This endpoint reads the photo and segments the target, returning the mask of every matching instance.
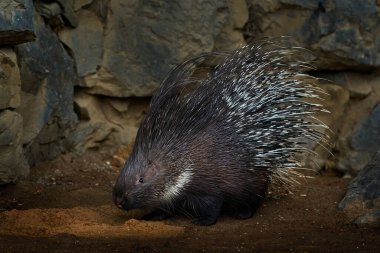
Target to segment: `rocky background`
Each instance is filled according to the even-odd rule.
[[[321,116],[333,131],[331,151],[334,156],[323,150],[318,150],[321,155],[317,163],[322,168],[345,175],[356,175],[370,160],[380,145],[380,2],[375,0],[211,0],[174,1],[154,0],[0,0],[0,185],[13,182],[28,174],[29,168],[39,161],[51,159],[62,153],[70,151],[83,152],[90,150],[111,154],[121,146],[133,142],[139,122],[145,111],[151,96],[161,80],[170,69],[191,56],[216,50],[230,50],[245,42],[266,37],[291,36],[293,43],[311,50],[315,54],[313,75],[331,80],[320,82],[321,87],[328,92],[325,103],[331,114]]]

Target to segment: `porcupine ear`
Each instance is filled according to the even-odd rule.
[[[205,62],[210,62],[222,56],[226,56],[228,53],[222,53],[213,52],[209,53],[205,53],[195,57],[187,60],[170,71],[163,80],[155,94],[152,98],[151,103],[151,107],[156,107],[165,102],[169,98],[173,96],[182,97],[191,96],[192,92],[194,92],[196,87],[197,87],[207,78],[204,74],[210,72],[210,67],[206,66],[200,66]],[[203,74],[203,78],[200,78],[199,75],[194,74],[200,70],[203,70]]]
[[[136,139],[136,143],[138,147],[136,150],[152,150],[159,141],[166,138],[159,137],[164,133],[160,129],[165,127],[166,132],[170,132],[171,124],[165,126],[168,114],[166,115],[169,111],[172,115],[179,112],[176,110],[184,103],[185,99],[192,96],[196,89],[193,87],[198,87],[204,79],[194,77],[194,73],[204,61],[211,58],[216,54],[212,53],[207,53],[194,58],[190,59],[179,65],[169,72],[160,85],[158,89],[152,98],[150,104],[147,114],[150,117],[145,117],[141,123]],[[144,141],[149,138],[149,142]]]

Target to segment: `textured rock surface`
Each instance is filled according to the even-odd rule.
[[[345,212],[353,221],[355,223],[361,226],[376,226],[380,227],[380,148],[371,161],[358,175],[349,185],[347,193],[339,205],[339,208]]]
[[[304,1],[294,0],[270,0],[266,1],[254,0],[247,0],[250,10],[250,24],[247,26],[254,37],[266,36],[274,36],[289,35],[293,36],[303,45],[318,51],[318,55],[320,59],[319,68],[334,69],[349,67],[353,67],[369,68],[375,66],[380,66],[380,54],[379,50],[380,42],[380,8],[377,1],[369,0],[361,1],[359,5],[356,0],[330,0],[322,1],[308,0]]]
[[[0,109],[11,108],[17,108],[20,104],[20,94],[21,84],[19,70],[17,65],[17,61],[16,56],[13,50],[9,48],[2,48],[0,51]]]
[[[54,33],[45,25],[43,19],[36,14],[34,20],[34,24],[37,37],[35,42],[31,42],[20,45],[16,47],[17,56],[19,61],[22,85],[21,100],[22,102],[17,111],[23,118],[24,129],[22,139],[22,143],[27,146],[26,151],[30,163],[54,157],[62,151],[67,149],[69,144],[66,141],[67,130],[76,123],[76,117],[73,110],[73,90],[77,80],[74,68],[74,63],[65,50]]]
[[[333,81],[348,90],[350,99],[341,121],[341,126],[334,132],[338,134],[334,149],[335,156],[333,158],[335,161],[333,165],[338,171],[355,175],[366,165],[379,147],[379,142],[375,142],[378,138],[378,128],[380,121],[375,110],[380,101],[380,77],[379,73],[340,72],[336,73],[332,73],[322,75],[323,77]]]
[[[223,28],[218,36],[215,41],[214,51],[231,51],[235,49],[240,45],[244,43],[244,39],[242,31],[245,25],[248,21],[248,9],[245,0],[236,0],[232,1],[227,1],[228,8],[229,14]]]
[[[33,28],[33,0],[0,0],[0,45],[12,45],[21,43],[33,40],[35,36]]]
[[[338,72],[331,72],[322,74],[320,75],[329,80],[332,80],[349,91],[350,98],[355,99],[364,99],[370,95],[373,90],[370,83],[373,79],[373,75],[369,75],[365,73],[355,72],[343,71]]]
[[[355,148],[355,151],[349,159],[354,164],[358,164],[360,167],[364,167],[368,162],[379,147],[380,143],[380,103],[374,107],[372,111],[368,117],[365,121],[359,123],[354,130],[351,139],[351,146]]]
[[[21,84],[19,70],[17,64],[16,56],[13,50],[9,48],[0,48],[0,185],[6,183],[15,182],[20,177],[28,175],[29,167],[23,153],[22,143],[21,139],[23,131],[22,120],[22,116],[11,110],[20,106],[20,92]]]
[[[22,119],[21,115],[15,112],[8,110],[0,111],[0,185],[6,183],[15,182],[18,178],[22,176],[26,176],[29,172],[29,167],[23,154],[22,144],[21,139],[23,130]]]
[[[71,137],[76,144],[75,149],[81,153],[89,149],[112,152],[119,146],[114,144],[125,145],[133,143],[138,127],[139,123],[149,103],[149,99],[140,98],[130,99],[106,98],[108,97],[90,95],[84,92],[78,92],[75,97],[75,107],[81,121],[75,133]]]
[[[92,0],[75,0],[74,3],[74,11],[78,11],[79,10],[83,7],[87,5],[89,5],[94,1]],[[80,17],[79,18],[80,20]]]
[[[66,29],[62,31],[59,35],[60,39],[64,43],[73,51],[73,55],[76,62],[77,69],[79,77],[84,77],[87,75],[96,73],[97,67],[101,65],[102,56],[103,50],[103,25],[98,18],[94,13],[83,9],[79,16],[80,22],[79,26],[75,29]]]
[[[94,82],[88,92],[116,97],[135,96],[150,96],[161,80],[171,68],[190,56],[205,52],[210,52],[213,48],[215,39],[223,27],[228,14],[228,8],[225,1],[220,0],[208,1],[162,1],[154,2],[110,0],[104,42],[104,53],[101,67],[95,79],[91,78]]]
[[[77,27],[78,25],[78,19],[74,12],[73,8],[74,6],[74,0],[55,0],[58,2],[62,9],[62,15],[63,17],[71,27]]]

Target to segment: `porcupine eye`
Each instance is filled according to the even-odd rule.
[[[145,182],[144,181],[142,177],[140,177],[138,182],[141,183]]]

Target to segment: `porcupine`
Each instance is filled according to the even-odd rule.
[[[149,211],[143,218],[157,220],[166,218],[178,212],[191,216],[196,224],[211,225],[215,223],[222,210],[239,218],[248,218],[252,216],[266,195],[269,183],[275,178],[284,179],[295,169],[302,167],[298,157],[300,153],[309,151],[305,145],[305,139],[317,144],[326,140],[324,132],[326,126],[315,117],[315,113],[326,110],[318,103],[309,102],[318,98],[321,89],[312,84],[313,78],[304,73],[309,69],[305,63],[288,56],[299,53],[299,48],[284,48],[271,41],[267,40],[244,46],[229,54],[223,54],[224,60],[218,65],[203,79],[194,78],[194,70],[198,65],[216,54],[205,54],[187,61],[171,71],[152,98],[148,111],[140,125],[132,152],[122,169],[114,187],[113,194],[114,201],[117,206],[126,210],[135,209],[143,209]]]

